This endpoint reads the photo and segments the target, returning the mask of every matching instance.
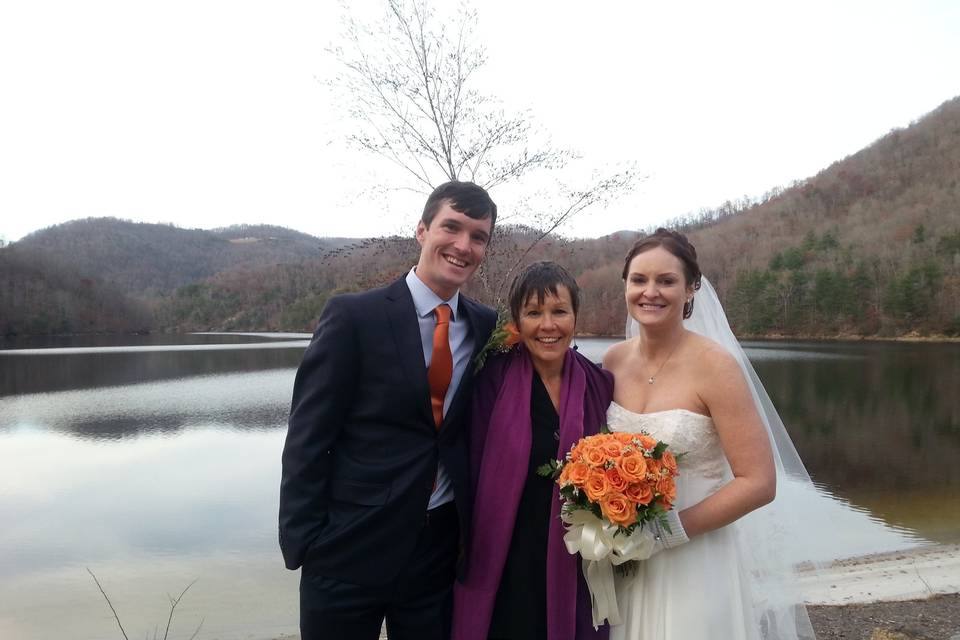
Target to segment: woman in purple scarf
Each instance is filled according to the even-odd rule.
[[[462,583],[455,584],[452,640],[606,640],[608,628],[593,629],[590,596],[580,570],[580,557],[569,554],[563,543],[564,528],[559,516],[561,504],[555,484],[535,471],[539,466],[566,453],[583,436],[598,433],[613,392],[613,377],[570,348],[579,306],[579,288],[569,273],[555,262],[537,262],[524,269],[512,283],[509,297],[510,311],[520,336],[520,344],[509,352],[489,358],[476,383],[471,431],[471,473],[475,497],[472,532],[468,539],[467,569]]]

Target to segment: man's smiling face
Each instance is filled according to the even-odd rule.
[[[492,230],[492,218],[474,219],[453,209],[449,203],[444,202],[428,227],[422,221],[417,224],[416,238],[422,249],[416,271],[418,277],[441,298],[448,299],[472,276],[484,258]]]

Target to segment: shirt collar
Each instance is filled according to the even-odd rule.
[[[441,304],[447,304],[451,309],[453,322],[458,319],[459,290],[448,300],[442,299],[423,282],[416,274],[414,266],[408,273],[405,280],[412,297],[417,314],[421,317],[426,317],[433,314],[436,307]]]

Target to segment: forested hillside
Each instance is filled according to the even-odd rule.
[[[323,251],[344,244],[342,239],[320,239],[293,230],[265,225],[240,225],[217,230],[183,229],[171,225],[138,223],[111,218],[87,218],[58,225],[29,234],[15,245],[22,256],[44,256],[48,264],[56,264],[132,294],[155,294],[205,278],[234,267],[256,268],[282,263],[298,262],[316,257]]]
[[[960,334],[960,99],[953,99],[906,129],[891,132],[869,147],[834,164],[817,175],[786,190],[773,193],[762,203],[750,206],[735,215],[713,215],[718,221],[692,232],[707,272],[717,284],[732,320],[742,333],[897,335],[911,331]]]
[[[696,244],[704,271],[717,288],[739,335],[847,336],[960,335],[960,99],[953,99],[904,130],[893,131],[865,149],[788,188],[773,190],[758,201],[731,202],[675,222]],[[208,231],[90,218],[43,230],[0,250],[0,330],[7,334],[153,329],[168,330],[310,330],[330,294],[385,283],[406,271],[416,260],[418,247],[411,237],[361,240],[321,239],[278,227],[250,226]],[[579,329],[586,333],[615,335],[623,332],[622,257],[640,232],[627,231],[597,239],[566,240],[549,236],[528,249],[540,235],[533,228],[499,227],[488,259],[467,292],[490,304],[502,297],[518,262],[552,258],[568,266],[584,289]]]
[[[0,335],[37,335],[98,332],[138,332],[150,330],[155,326],[152,314],[145,303],[126,296],[123,292],[50,262],[41,254],[21,252],[17,246],[0,249]]]
[[[92,218],[65,223],[32,233],[15,244],[0,249],[0,335],[140,331],[163,328],[154,311],[163,296],[176,288],[205,279],[230,268],[256,269],[306,261],[350,242],[339,238],[320,239],[289,229],[265,225],[238,225],[217,230],[181,229],[170,225],[138,223],[112,218]]]

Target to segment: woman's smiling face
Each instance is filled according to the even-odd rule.
[[[541,302],[535,294],[530,295],[522,307],[517,325],[520,337],[538,367],[561,364],[574,335],[576,320],[570,293],[565,285],[556,285],[556,296],[548,291]]]
[[[635,256],[630,262],[625,285],[625,298],[629,314],[642,325],[651,327],[682,323],[684,303],[693,296],[693,287],[686,282],[682,260],[663,247],[654,247]]]

